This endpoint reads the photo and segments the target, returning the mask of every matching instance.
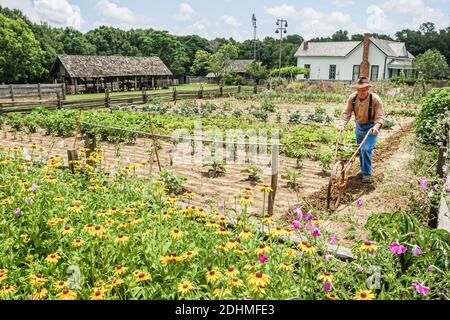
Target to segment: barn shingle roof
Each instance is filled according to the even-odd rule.
[[[146,57],[135,56],[131,57],[127,56],[96,56],[74,55],[58,55],[57,58],[65,68],[70,77],[75,78],[90,77],[88,78],[101,77],[130,76],[170,76],[172,73],[158,56]]]

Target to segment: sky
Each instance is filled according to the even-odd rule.
[[[20,9],[34,22],[46,22],[51,25],[61,27],[70,26],[85,32],[102,25],[117,27],[127,30],[133,28],[153,28],[159,30],[166,30],[173,34],[180,35],[196,34],[209,39],[218,37],[233,38],[239,41],[253,38],[252,14],[256,15],[258,28],[257,32],[259,40],[268,36],[279,37],[275,34],[277,18],[282,18],[288,21],[287,34],[299,34],[306,39],[322,36],[329,36],[339,29],[348,30],[350,34],[370,32],[394,35],[398,31],[407,28],[416,30],[423,22],[433,22],[439,30],[450,26],[450,0],[304,0],[298,1],[286,0],[282,1],[266,0],[168,0],[162,1],[150,0],[0,0],[0,5]]]

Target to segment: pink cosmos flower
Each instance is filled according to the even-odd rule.
[[[422,251],[420,247],[416,245],[414,245],[412,249],[412,253],[414,257],[418,255],[422,254]]]
[[[363,201],[361,198],[357,200],[357,204],[358,208],[361,208],[363,205]]]
[[[422,177],[421,180],[420,185],[420,189],[423,191],[427,189],[427,181],[426,177]]]
[[[31,186],[31,189],[33,192],[37,190],[37,188],[38,188],[36,184],[33,183]]]
[[[302,210],[298,208],[294,208],[294,213],[296,214],[297,218],[297,220],[302,220],[303,218],[303,214]]]
[[[19,216],[21,212],[21,209],[20,208],[16,208],[14,211],[14,215]]]
[[[334,245],[337,241],[341,240],[337,237],[328,237],[328,242],[332,245]]]
[[[308,221],[315,219],[314,218],[313,214],[310,212],[308,212],[305,219]]]
[[[413,280],[412,286],[416,291],[419,294],[424,294],[422,295],[427,296],[429,291],[429,287],[425,286],[417,280],[415,280],[414,282]]]
[[[312,233],[313,238],[314,237],[318,237],[321,236],[320,230],[316,227],[315,227]]]
[[[332,284],[329,282],[324,282],[323,285],[325,291],[328,292],[332,290]]]
[[[261,264],[264,264],[268,259],[268,257],[263,254],[260,254],[259,256],[259,260]]]
[[[406,252],[407,250],[407,248],[397,242],[389,244],[390,249],[393,255],[394,254],[402,254]]]
[[[292,224],[295,229],[299,229],[300,227],[300,222],[296,220],[292,221]]]

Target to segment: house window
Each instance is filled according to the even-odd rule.
[[[353,68],[353,81],[355,81],[359,79],[360,77],[360,65],[354,65]]]
[[[329,72],[329,79],[331,80],[335,80],[336,78],[336,65],[330,65]]]
[[[379,66],[377,65],[373,65],[371,68],[371,75],[370,80],[372,81],[376,81],[378,80],[379,70]]]
[[[304,68],[311,70],[311,65],[310,64],[306,64],[305,63]],[[309,79],[310,78],[310,74],[308,74],[304,76],[306,77],[304,78]]]

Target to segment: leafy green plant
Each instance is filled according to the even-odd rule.
[[[239,109],[234,109],[236,110],[233,110],[232,114],[234,117],[239,118],[243,115],[243,111]]]
[[[266,98],[266,99],[263,100],[261,104],[261,110],[268,112],[275,112],[276,108],[275,103],[271,100]]]
[[[297,191],[301,186],[301,184],[298,180],[302,177],[303,177],[303,174],[299,172],[288,170],[281,176],[283,178],[282,179],[287,181],[287,187],[289,188]]]
[[[268,119],[268,115],[267,111],[260,109],[252,109],[251,111],[250,109],[250,114],[256,118],[262,121],[266,122]]]
[[[330,115],[326,114],[310,114],[307,116],[307,120],[309,121],[321,123],[329,123],[333,121],[333,119]]]
[[[387,119],[384,122],[383,129],[389,130],[390,129],[396,125],[396,123],[394,121]]]
[[[11,113],[7,115],[7,121],[8,127],[9,125],[11,129],[17,131],[21,131],[24,125],[23,116],[19,113]]]
[[[243,170],[242,168],[241,173],[248,173],[248,180],[254,182],[262,182],[263,180],[263,169],[253,164],[249,164],[251,165],[247,165]]]
[[[315,109],[315,114],[321,115],[325,115],[326,113],[326,109],[324,107],[320,106],[316,106]]]
[[[179,176],[174,174],[172,171],[168,170],[164,170],[160,172],[159,173],[159,179],[160,179],[165,182],[164,183],[164,188],[168,190],[171,194],[179,195],[186,191],[185,185],[187,178],[183,176]]]
[[[288,115],[288,121],[292,123],[300,123],[300,122],[302,118],[302,116],[300,112],[297,111],[292,113]]]
[[[219,157],[215,154],[213,154],[206,157],[205,160],[206,163],[202,166],[209,168],[207,172],[209,178],[215,178],[226,173],[226,163],[223,159],[219,159]]]

